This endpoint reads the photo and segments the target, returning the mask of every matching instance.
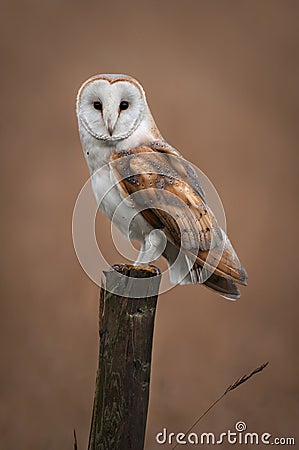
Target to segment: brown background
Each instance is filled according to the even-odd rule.
[[[271,363],[264,373],[229,395],[204,419],[196,430],[219,432],[233,429],[236,420],[245,420],[250,431],[268,432],[275,436],[296,436],[298,421],[298,248],[297,244],[298,208],[298,148],[299,10],[297,1],[134,1],[114,2],[44,1],[1,1],[1,186],[2,208],[1,233],[1,357],[0,448],[6,450],[43,450],[72,449],[72,429],[76,428],[81,449],[86,448],[93,394],[97,354],[97,309],[98,287],[91,282],[80,267],[72,247],[71,220],[75,199],[88,174],[79,143],[74,107],[76,91],[86,78],[97,73],[129,73],[141,81],[145,88],[152,111],[164,136],[209,176],[220,193],[227,214],[229,235],[249,275],[249,287],[242,289],[242,299],[234,303],[226,301],[199,286],[177,287],[160,298],[155,331],[150,405],[146,450],[160,448],[154,441],[154,435],[164,427],[171,431],[184,431],[201,412],[235,379],[267,359]],[[107,244],[103,251],[111,263],[120,262],[117,255]],[[105,243],[107,222],[100,237]]]

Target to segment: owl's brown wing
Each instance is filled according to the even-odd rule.
[[[130,196],[131,201],[149,223],[155,228],[162,228],[170,242],[190,255],[194,255],[197,263],[210,269],[216,274],[233,280],[241,284],[246,284],[246,273],[225,234],[218,225],[214,215],[206,203],[204,193],[197,175],[191,165],[178,153],[167,144],[155,144],[148,146],[144,146],[126,151],[116,151],[112,153],[110,160],[111,167],[118,181],[124,197]]]

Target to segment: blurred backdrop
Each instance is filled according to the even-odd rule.
[[[98,287],[90,281],[79,265],[72,246],[71,229],[72,210],[78,193],[88,176],[79,141],[75,113],[75,96],[80,85],[87,77],[99,73],[129,73],[143,84],[156,122],[165,138],[208,175],[220,194],[226,213],[230,238],[249,274],[249,286],[242,289],[242,298],[235,303],[224,300],[200,286],[177,287],[160,297],[155,328],[151,390],[146,449],[156,449],[155,436],[165,426],[170,431],[185,431],[199,414],[235,379],[265,361],[270,360],[269,367],[261,374],[226,397],[193,431],[225,432],[239,420],[245,420],[249,431],[268,432],[275,436],[296,436],[298,421],[298,296],[297,292],[298,152],[299,4],[295,1],[176,1],[165,0],[113,2],[93,1],[3,1],[1,5],[1,192],[2,206],[1,229],[1,293],[0,448],[6,450],[52,450],[73,448],[73,427],[77,432],[80,450],[86,448],[92,405],[98,349]],[[99,215],[100,230],[99,237],[105,255],[112,264],[123,261],[107,241],[109,226],[105,218]]]

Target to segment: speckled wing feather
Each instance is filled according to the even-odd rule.
[[[197,264],[211,270],[217,275],[231,279],[241,284],[246,284],[246,274],[234,250],[225,234],[218,225],[214,215],[206,203],[204,193],[196,173],[190,164],[174,149],[163,143],[155,143],[149,146],[144,146],[126,151],[116,151],[112,153],[110,161],[111,167],[119,183],[120,188],[124,197],[130,196],[131,201],[144,217],[153,227],[162,229],[165,233],[168,240],[178,248],[182,247],[187,254],[194,255]]]

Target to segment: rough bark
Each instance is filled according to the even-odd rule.
[[[106,286],[101,288],[100,301],[100,341],[99,362],[88,450],[143,450],[144,442],[149,396],[152,344],[154,322],[160,278],[159,270],[152,266],[143,266],[139,267],[124,265],[118,265],[106,273]],[[134,290],[134,278],[144,278],[144,298],[135,298],[130,296]],[[119,279],[115,271],[127,276]],[[121,296],[113,293],[116,285]]]

